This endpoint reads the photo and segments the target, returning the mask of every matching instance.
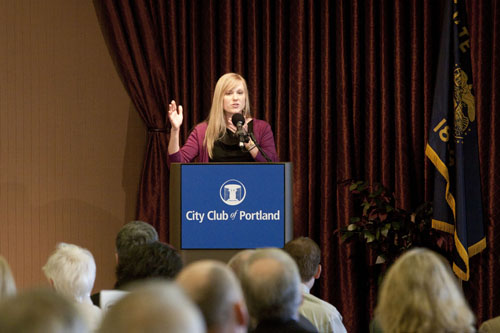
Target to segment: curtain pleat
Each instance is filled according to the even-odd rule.
[[[168,235],[168,172],[166,168],[167,156],[167,136],[165,118],[165,110],[168,104],[167,99],[167,76],[164,31],[161,27],[165,20],[165,10],[163,2],[135,2],[93,1],[104,36],[118,72],[127,91],[135,107],[148,129],[145,156],[138,193],[137,218],[149,222],[155,226],[164,240]]]

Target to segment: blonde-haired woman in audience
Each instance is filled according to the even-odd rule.
[[[404,253],[389,269],[381,285],[378,298],[378,303],[375,310],[375,318],[384,333],[409,332],[416,333],[475,332],[474,324],[475,319],[447,262],[441,256],[430,250],[422,248],[415,248]]]
[[[12,295],[16,294],[16,285],[9,265],[7,261],[4,257],[0,255],[0,301]]]

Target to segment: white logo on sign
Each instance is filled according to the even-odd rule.
[[[220,189],[220,197],[222,201],[228,205],[234,206],[240,204],[245,198],[246,194],[246,190],[244,184],[239,181],[234,179],[230,179],[223,183]]]

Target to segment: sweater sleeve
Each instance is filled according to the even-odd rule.
[[[175,153],[168,156],[169,164],[172,163],[188,163],[193,161],[199,154],[199,146],[201,146],[200,139],[200,126],[196,126],[190,134],[184,145],[180,149],[179,151]]]
[[[263,122],[263,126],[259,134],[260,134],[256,139],[259,141],[257,142],[265,153],[270,159],[273,162],[278,162],[278,156],[276,151],[273,133],[270,126],[267,122]],[[267,162],[267,161],[260,151],[259,151],[256,157],[255,156],[255,161],[260,162]]]

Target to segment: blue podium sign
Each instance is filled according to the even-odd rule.
[[[180,194],[180,249],[239,249],[265,247],[283,247],[285,242],[285,164],[216,164],[212,163],[203,165],[195,164],[182,164],[180,171],[180,181],[181,185]]]

